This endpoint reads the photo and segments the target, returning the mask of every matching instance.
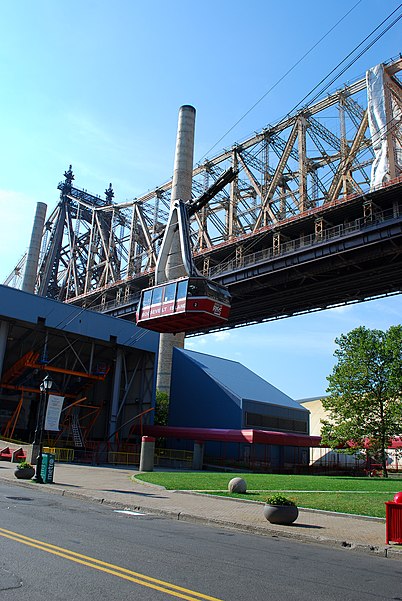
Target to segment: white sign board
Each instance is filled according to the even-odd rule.
[[[44,429],[50,431],[60,431],[59,425],[60,417],[64,401],[64,397],[53,395],[49,395],[48,400],[45,421]]]

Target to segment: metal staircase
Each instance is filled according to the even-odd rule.
[[[74,446],[77,448],[82,448],[84,447],[84,443],[82,431],[79,422],[78,416],[78,412],[74,412],[72,416],[71,425],[71,430],[73,437]]]

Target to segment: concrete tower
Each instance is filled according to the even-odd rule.
[[[186,201],[191,200],[194,145],[195,119],[196,109],[189,105],[183,105],[179,111],[173,178],[172,182],[171,205],[178,200]],[[176,334],[160,334],[157,379],[157,389],[169,395],[172,366],[172,356],[174,347],[184,348],[184,333]],[[174,238],[166,265],[165,282],[186,275],[183,263],[180,246],[179,230]],[[164,283],[158,280],[158,284]]]
[[[22,286],[22,290],[26,292],[34,293],[35,286],[38,268],[38,264],[42,238],[43,229],[46,215],[47,205],[38,201],[32,231],[31,238],[27,256],[23,281]]]

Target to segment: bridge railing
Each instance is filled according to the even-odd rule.
[[[398,205],[396,208],[385,211],[378,211],[369,218],[358,218],[350,222],[334,226],[325,230],[318,235],[314,234],[305,235],[293,240],[287,241],[281,244],[280,249],[267,248],[229,261],[218,264],[210,269],[208,276],[213,278],[233,271],[237,269],[265,262],[287,254],[297,252],[298,250],[317,245],[361,231],[378,223],[394,219],[398,217],[402,214],[402,205]]]

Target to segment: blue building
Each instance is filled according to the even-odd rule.
[[[84,449],[88,441],[102,441],[111,437],[117,430],[121,439],[127,438],[136,415],[148,410],[149,422],[155,396],[155,364],[159,338],[156,333],[142,330],[131,322],[4,286],[0,286],[0,434],[6,437],[32,441],[37,421],[41,384],[46,375],[52,380],[51,394],[64,398],[60,432],[52,432],[51,437],[60,446],[74,443],[75,448]]]
[[[232,458],[240,462],[251,460],[280,468],[296,464],[308,465],[308,455],[307,446],[290,445],[289,441],[307,439],[309,434],[309,411],[285,394],[239,363],[232,361],[196,352],[178,349],[174,349],[171,391],[169,414],[169,426],[174,427],[230,429],[239,430],[254,430],[289,434],[286,444],[276,444],[258,443],[254,444],[206,442],[205,455],[215,459],[219,457]]]
[[[0,432],[7,437],[31,441],[36,427],[42,381],[46,375],[53,381],[52,394],[64,398],[60,431],[50,434],[57,446],[73,446],[77,450],[115,439],[115,432],[121,444],[138,439],[138,433],[133,427],[139,423],[138,416],[143,415],[144,432],[167,439],[169,447],[193,449],[195,440],[205,442],[205,462],[226,463],[234,462],[278,469],[308,464],[308,447],[315,443],[309,435],[309,411],[292,399],[239,363],[191,351],[174,349],[171,385],[169,427],[161,432],[159,426],[152,426],[156,376],[156,356],[159,338],[156,333],[137,328],[133,323],[0,285]]]

